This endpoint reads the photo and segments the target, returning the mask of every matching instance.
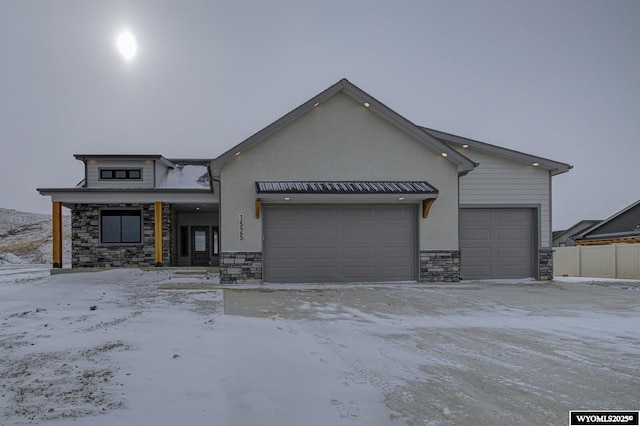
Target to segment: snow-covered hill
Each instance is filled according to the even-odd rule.
[[[16,211],[11,209],[0,208],[0,265],[7,264],[46,264],[51,263],[52,251],[52,215]],[[70,234],[70,216],[64,214],[63,219],[63,259],[65,263],[70,260],[71,245]]]

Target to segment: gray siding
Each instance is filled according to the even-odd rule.
[[[460,205],[465,207],[476,205],[488,206],[492,205],[503,206],[539,206],[540,216],[539,220],[540,226],[538,238],[541,247],[551,247],[551,222],[550,189],[551,177],[548,171],[529,165],[499,157],[493,156],[469,149],[460,149],[459,151],[480,164],[476,169],[467,175],[460,178]]]
[[[86,179],[88,188],[154,188],[154,160],[106,160],[87,160]],[[99,180],[99,169],[142,169],[142,180]]]

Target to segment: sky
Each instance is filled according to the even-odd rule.
[[[604,219],[640,199],[640,139],[640,1],[543,0],[493,1],[370,0],[170,1],[6,0],[0,4],[0,207],[49,214],[52,202],[35,191],[39,187],[73,187],[83,178],[83,164],[73,154],[159,154],[169,158],[215,158],[344,77],[415,124],[570,164],[575,168],[553,179],[553,229],[564,229],[583,219]],[[127,27],[136,37],[139,52],[132,61],[125,61],[115,47],[116,34]]]

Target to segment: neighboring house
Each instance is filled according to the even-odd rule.
[[[204,264],[210,258],[220,265],[221,283],[296,282],[457,281],[461,279],[534,278],[545,280],[553,277],[551,242],[551,178],[572,168],[566,164],[417,126],[344,79],[213,160],[167,160],[160,156],[75,156],[87,163],[85,184],[69,189],[39,189],[41,194],[53,197],[54,227],[62,204],[73,211],[73,267],[164,265],[174,266]],[[179,183],[169,185],[189,167],[200,168]],[[54,266],[61,266],[62,258],[56,258],[54,231]],[[111,172],[123,179],[105,177]]]
[[[590,228],[596,224],[602,222],[599,220],[582,220],[566,230],[558,231],[553,231],[553,247],[557,247],[574,246],[575,242],[574,238],[579,235],[586,230]]]
[[[596,245],[620,243],[640,243],[640,199],[634,203],[618,212],[612,216],[590,227],[574,238],[576,245]]]

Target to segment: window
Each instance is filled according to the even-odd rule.
[[[189,254],[189,228],[186,226],[181,226],[180,229],[180,255],[183,256],[188,256]]]
[[[140,180],[142,177],[142,173],[141,169],[100,169],[100,179],[108,180],[112,179],[129,180]]]
[[[141,221],[142,216],[140,210],[105,210],[101,212],[101,243],[141,243]]]
[[[219,255],[219,235],[218,228],[213,228],[213,254],[215,255]]]

